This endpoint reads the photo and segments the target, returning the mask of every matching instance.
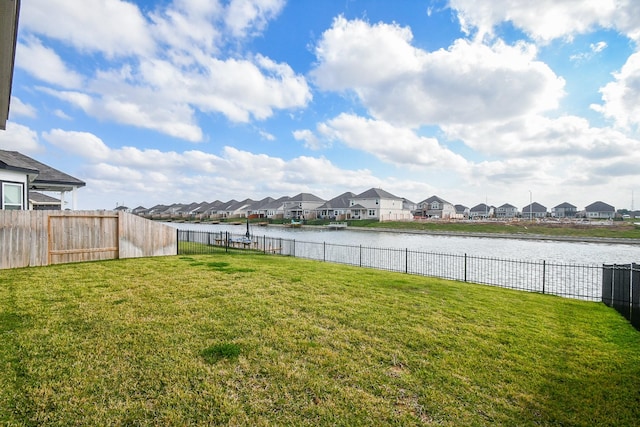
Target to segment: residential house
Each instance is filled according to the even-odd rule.
[[[316,209],[317,217],[322,219],[341,220],[348,219],[349,215],[350,199],[356,196],[353,192],[346,192],[324,203]]]
[[[507,218],[516,218],[518,215],[518,211],[516,207],[510,204],[506,203],[495,209],[495,217],[504,219]]]
[[[415,216],[425,218],[435,218],[450,219],[454,217],[456,213],[455,206],[451,203],[434,195],[417,204],[417,208],[415,211]]]
[[[565,202],[560,204],[553,208],[552,207],[551,216],[557,218],[575,218],[578,212],[577,207],[567,202]]]
[[[0,209],[29,210],[30,191],[39,191],[60,193],[60,206],[64,207],[65,203],[64,198],[65,193],[71,192],[72,198],[72,209],[76,210],[76,190],[86,185],[83,181],[69,175],[15,151],[0,150]]]
[[[275,219],[280,219],[284,218],[284,209],[285,203],[291,198],[288,196],[283,196],[269,203],[264,205],[259,208],[259,212],[262,218]]]
[[[453,207],[455,207],[456,213],[456,219],[467,219],[469,218],[470,210],[469,208],[465,206],[460,204],[457,204]]]
[[[486,219],[494,216],[495,208],[484,203],[480,203],[469,210],[469,218],[475,220],[482,219]]]
[[[271,197],[267,197],[253,203],[249,208],[249,218],[253,219],[254,218],[266,218],[266,215],[264,211],[264,207],[275,200]]]
[[[609,204],[599,201],[597,201],[585,207],[586,217],[592,219],[613,219],[615,216],[615,208]]]
[[[33,191],[29,191],[29,210],[62,210],[61,200],[55,198],[45,194],[39,192]]]
[[[534,202],[522,208],[521,215],[522,218],[527,219],[539,218],[543,218],[547,217],[547,208],[544,206],[536,202]]]
[[[381,189],[376,188],[372,188],[364,192],[351,198],[349,204],[349,208],[351,212],[351,217],[355,219],[376,219],[380,221],[394,221],[398,220],[403,221],[413,219],[412,211],[404,208],[404,199],[396,196]]]
[[[248,217],[251,207],[255,201],[249,198],[248,198],[239,202],[231,203],[226,206],[224,210],[227,218],[244,218]]]
[[[326,201],[310,193],[301,193],[290,198],[284,202],[284,218],[299,219],[315,219],[316,215],[316,211],[318,207],[325,203]]]

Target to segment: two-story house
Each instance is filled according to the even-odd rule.
[[[486,219],[494,216],[494,212],[495,208],[484,203],[480,203],[470,209],[469,214],[469,219]]]
[[[291,219],[315,219],[316,213],[316,209],[326,201],[310,193],[301,193],[290,198],[284,202],[284,218]]]
[[[586,217],[593,219],[611,219],[615,217],[615,208],[611,205],[608,204],[601,201],[597,201],[585,207]]]
[[[426,199],[419,203],[415,212],[415,216],[425,218],[440,218],[447,219],[454,218],[456,213],[455,205],[435,195]]]
[[[522,218],[527,219],[539,218],[543,218],[547,217],[547,208],[544,206],[536,202],[534,202],[522,208],[521,215]]]
[[[577,213],[577,207],[567,202],[565,202],[555,206],[552,210],[551,215],[556,218],[574,218]]]
[[[507,218],[516,218],[518,215],[518,211],[517,207],[507,203],[505,203],[495,209],[495,217],[504,219]]]
[[[376,219],[380,221],[402,221],[411,220],[413,216],[410,209],[406,209],[404,199],[379,188],[372,188],[350,199],[349,204],[350,214],[353,219]]]

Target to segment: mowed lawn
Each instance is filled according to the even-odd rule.
[[[278,425],[399,425],[628,426],[640,424],[640,333],[618,314],[602,304],[291,258],[239,253],[121,260],[0,271],[0,425],[37,425],[234,425],[255,426]]]

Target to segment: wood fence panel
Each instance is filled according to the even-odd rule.
[[[174,228],[127,213],[104,211],[10,211],[0,210],[0,269],[84,261],[151,256],[173,255],[177,254],[177,233]]]
[[[114,213],[88,212],[71,212],[60,215],[50,214],[48,221],[48,264],[54,264],[111,259],[118,258],[118,215]]]
[[[120,254],[121,258],[129,258],[153,256],[177,255],[177,233],[176,229],[167,225],[145,219],[138,216],[122,212],[120,212],[120,231],[119,240]]]

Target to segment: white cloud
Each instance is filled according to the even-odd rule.
[[[284,6],[284,0],[231,0],[225,12],[225,22],[226,26],[234,36],[241,38],[246,37],[247,33],[263,32],[268,22],[276,17],[280,12]]]
[[[63,61],[54,50],[43,46],[40,40],[34,37],[25,37],[26,43],[18,43],[16,50],[16,66],[23,69],[33,76],[41,81],[66,88],[78,88],[82,85],[83,77],[74,71],[69,69]]]
[[[90,133],[85,132],[67,131],[59,129],[54,129],[49,132],[44,132],[42,135],[43,139],[55,146],[66,151],[93,161],[105,159],[109,156],[110,150],[107,146],[101,139]]]
[[[148,29],[148,23],[136,5],[129,2],[118,0],[86,0],[73,2],[65,0],[32,0],[21,3],[20,24],[23,30],[36,33],[65,42],[81,50],[89,52],[100,52],[110,57],[119,55],[142,54],[148,54],[154,50],[154,43]]]
[[[219,3],[199,0],[177,0],[161,9],[149,11],[149,21],[135,5],[117,0],[88,1],[76,6],[57,0],[48,3],[36,0],[37,10],[31,4],[26,11],[26,41],[20,47],[23,67],[42,82],[72,90],[62,91],[54,86],[40,89],[81,109],[87,114],[99,119],[155,130],[186,141],[199,142],[205,139],[196,117],[197,112],[221,114],[231,121],[244,123],[271,118],[275,110],[305,107],[311,99],[311,93],[304,76],[295,73],[291,67],[261,55],[221,57],[220,49],[225,42],[219,33],[227,19],[238,32],[254,35],[263,29],[268,21],[276,16],[284,5],[280,0],[232,1],[227,8]],[[57,51],[45,46],[35,35],[59,39],[93,60],[81,63],[84,77],[68,69]],[[110,62],[96,61],[91,52],[100,52],[107,56]],[[44,15],[57,18],[54,26],[41,24]],[[103,36],[105,22],[109,26],[110,36]],[[99,12],[103,22],[92,25]],[[85,7],[94,7],[85,16]],[[87,20],[79,23],[79,16]]]
[[[536,50],[533,45],[521,43],[511,47],[499,41],[490,46],[459,39],[447,50],[427,52],[411,47],[411,30],[394,25],[381,24],[371,25],[360,20],[348,21],[341,17],[335,20],[331,29],[327,30],[318,44],[316,51],[319,63],[311,73],[320,89],[339,91],[353,90],[373,117],[399,125],[415,127],[423,125],[447,123],[473,123],[497,119],[505,119],[555,109],[563,95],[564,80],[555,75],[547,65],[535,59]]]
[[[619,126],[623,128],[638,127],[640,124],[640,53],[634,53],[628,59],[620,71],[614,74],[614,80],[600,89],[602,96],[603,104],[599,105],[592,105],[591,108],[601,113],[606,117],[612,119]]]
[[[446,126],[442,128],[450,139],[461,140],[470,147],[486,155],[510,158],[538,158],[547,157],[604,159],[627,155],[640,149],[640,141],[632,139],[622,133],[609,128],[591,127],[586,119],[574,116],[564,116],[554,119],[532,115],[528,117],[507,122],[476,124],[472,126],[462,125]]]
[[[37,113],[36,108],[31,105],[24,103],[21,99],[16,97],[17,96],[12,96],[10,102],[10,113],[11,117],[18,116],[33,118],[37,117]]]
[[[312,150],[318,150],[329,146],[330,144],[319,139],[312,131],[307,129],[301,130],[295,130],[292,134],[295,140],[304,141],[304,146]]]
[[[105,208],[104,200],[134,200],[133,204],[151,205],[157,203],[238,198],[244,195],[293,195],[292,192],[308,191],[313,192],[324,191],[327,197],[333,197],[345,187],[362,187],[381,182],[367,170],[347,170],[336,167],[329,159],[302,156],[287,160],[263,154],[252,153],[228,146],[218,155],[192,150],[181,152],[144,149],[127,146],[117,149],[110,148],[99,138],[92,134],[55,129],[42,135],[45,140],[71,155],[78,156],[85,162],[81,173],[88,186],[82,197],[86,203]]]
[[[26,155],[44,152],[44,147],[40,144],[37,133],[26,126],[18,124],[10,120],[7,124],[5,131],[0,132],[0,149],[11,151],[18,151]]]
[[[597,27],[612,28],[635,40],[640,40],[640,4],[634,0],[607,0],[595,1],[573,0],[540,0],[533,2],[526,0],[494,0],[490,2],[481,2],[474,0],[449,0],[450,7],[456,10],[463,30],[469,33],[476,31],[476,37],[481,40],[487,35],[492,36],[494,27],[504,22],[510,22],[516,27],[521,29],[531,37],[541,42],[546,42],[559,38],[570,38],[577,34],[584,34]]]
[[[406,166],[432,167],[445,169],[464,170],[467,165],[466,160],[461,156],[440,145],[437,139],[418,136],[411,129],[395,127],[387,122],[365,118],[349,114],[343,113],[337,117],[319,125],[318,132],[326,138],[339,141],[352,148],[370,153],[385,162]]]

